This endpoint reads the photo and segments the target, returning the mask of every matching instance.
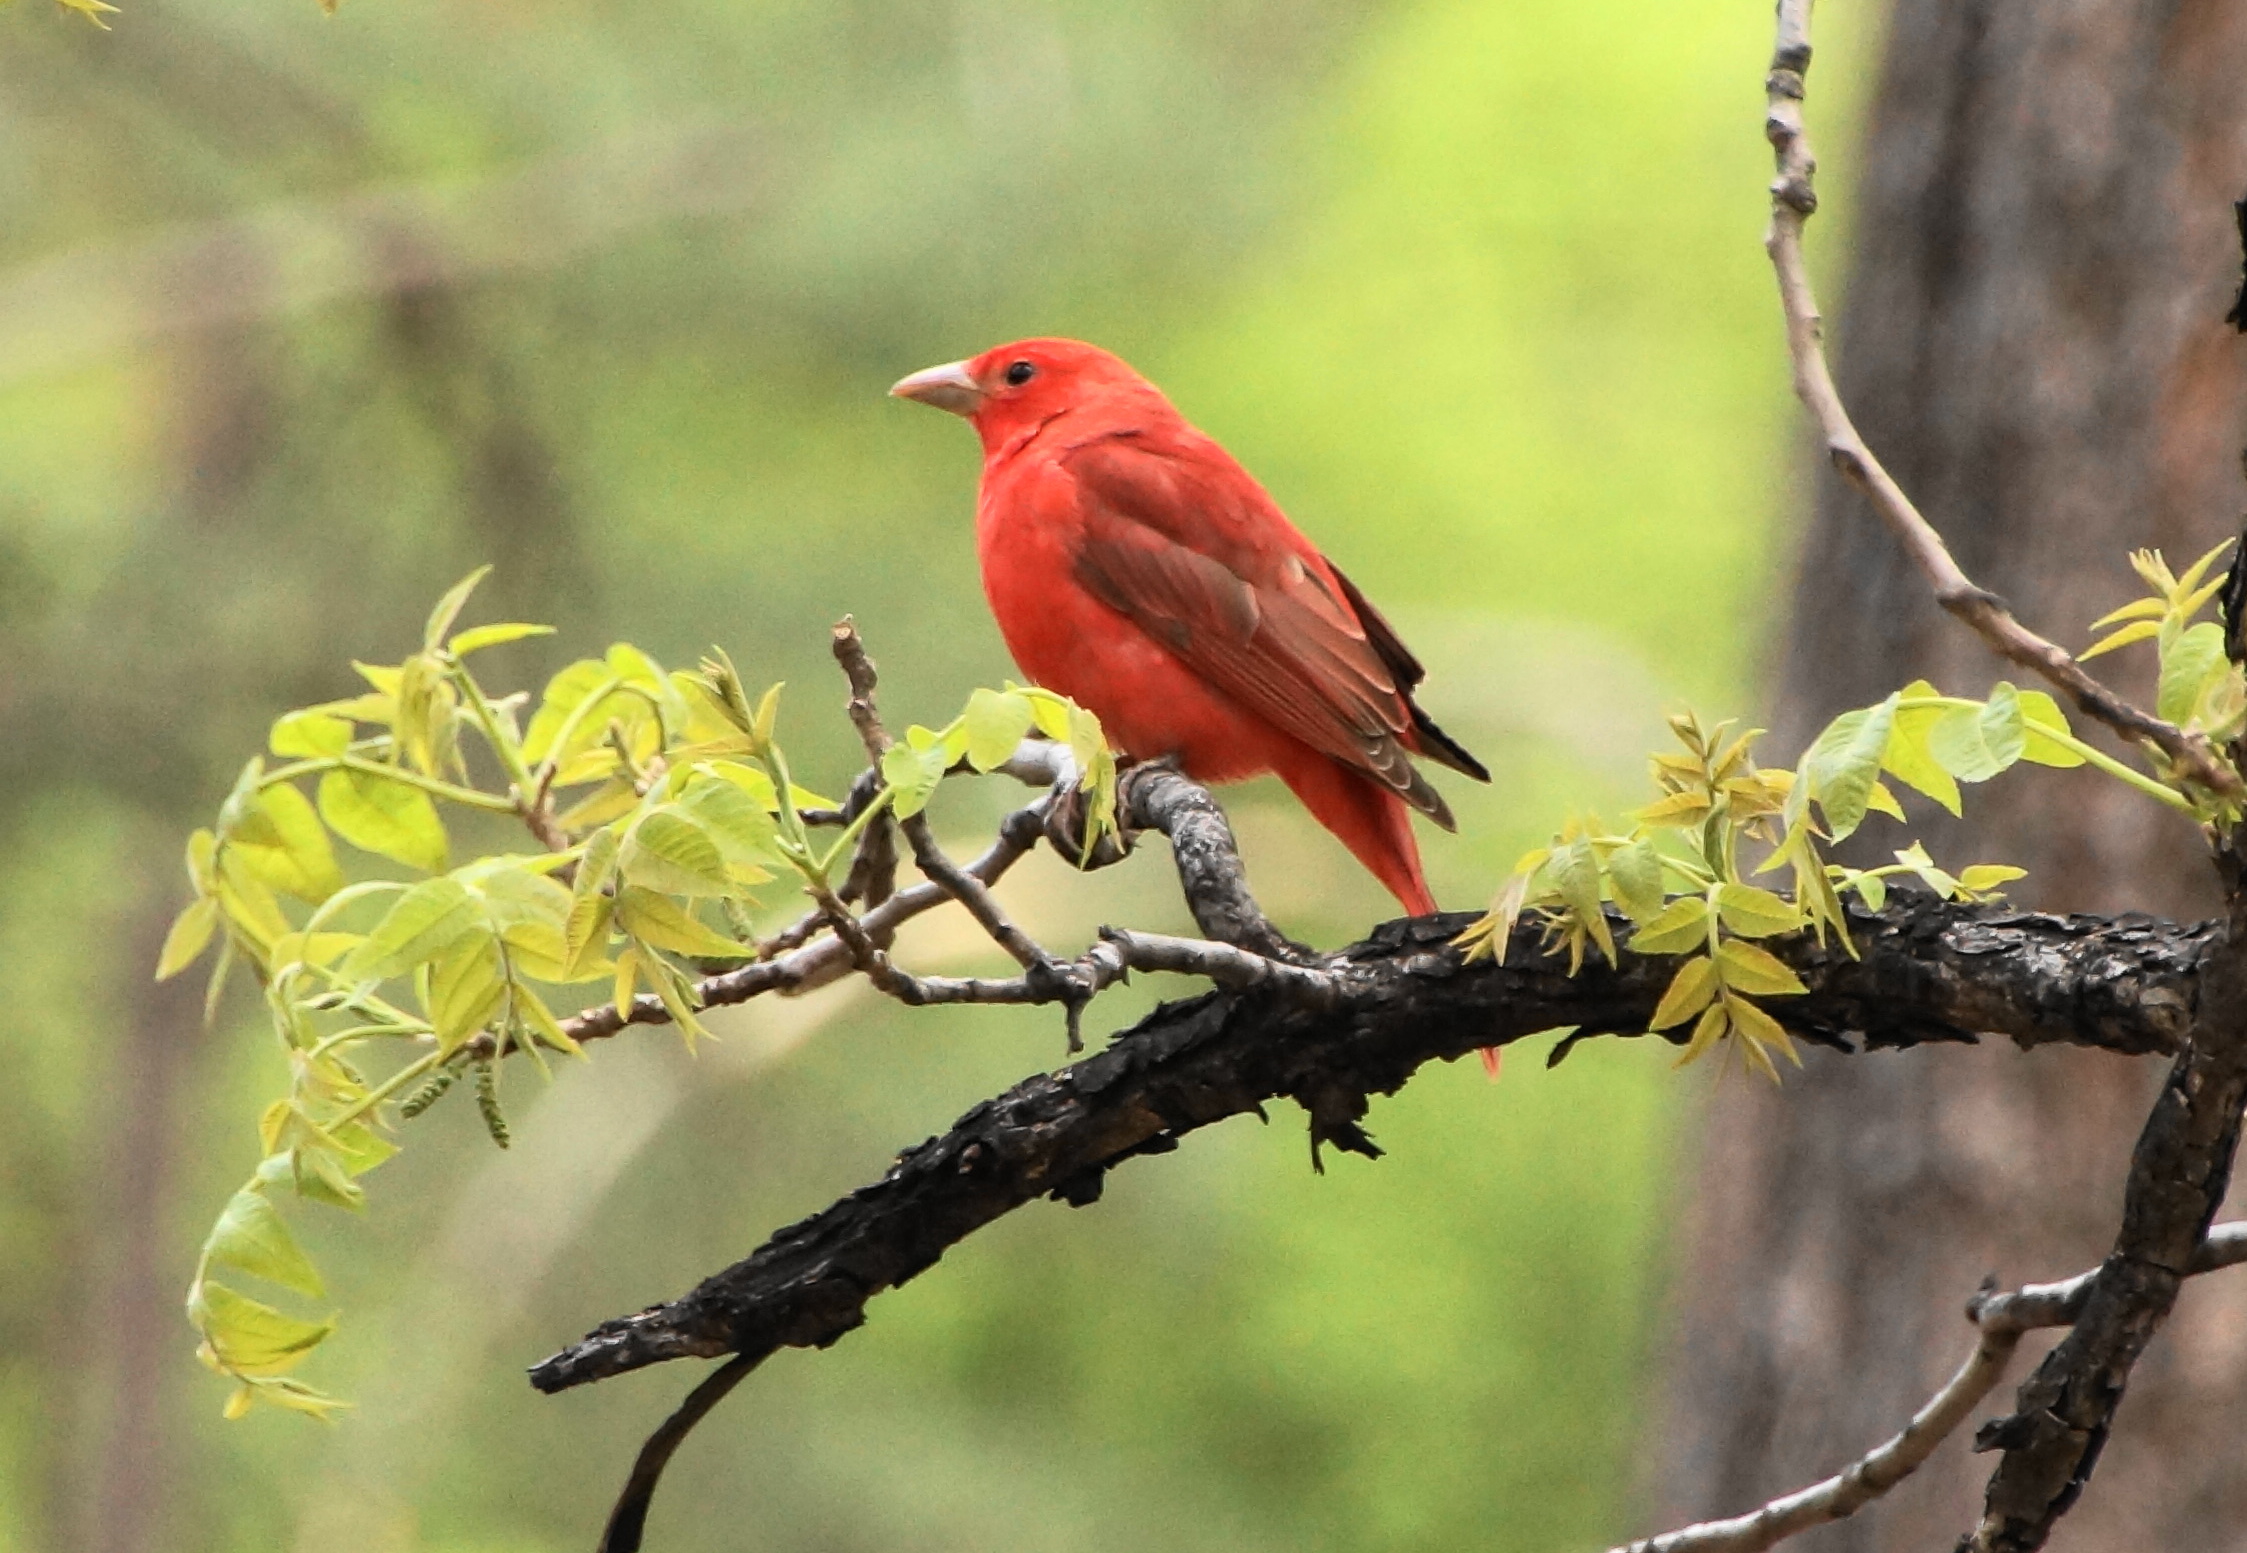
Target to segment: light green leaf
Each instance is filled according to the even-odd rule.
[[[884,780],[894,792],[893,806],[899,819],[910,818],[924,809],[945,773],[947,764],[941,745],[918,751],[907,743],[893,744],[884,754],[882,764]]]
[[[1021,694],[979,688],[972,693],[963,715],[966,758],[977,771],[988,772],[1011,757],[1034,724],[1032,703]]]
[[[261,1190],[246,1186],[233,1195],[204,1243],[203,1252],[209,1260],[236,1268],[311,1297],[322,1298],[327,1292],[317,1271],[280,1214]]]
[[[1681,1023],[1702,1013],[1715,998],[1720,988],[1715,965],[1707,955],[1696,955],[1683,962],[1666,990],[1649,1022],[1650,1031],[1660,1031]]]
[[[345,881],[312,803],[292,784],[284,783],[263,789],[256,802],[265,823],[255,828],[258,834],[274,837],[272,843],[254,843],[239,836],[233,844],[234,853],[267,884],[316,906],[343,887]]]
[[[1633,935],[1628,946],[1638,954],[1675,954],[1700,948],[1707,942],[1709,923],[1708,903],[1703,896],[1681,896],[1669,902],[1660,912]]]
[[[1928,743],[1933,758],[1961,782],[1975,783],[1987,780],[2019,761],[2026,747],[2026,725],[2017,693],[2012,685],[2000,681],[1985,704],[1956,707],[1946,711],[1930,731]]]
[[[442,954],[466,936],[489,930],[482,909],[466,887],[452,876],[441,876],[420,882],[400,896],[382,920],[345,962],[344,974],[354,980],[382,979],[398,975]]]
[[[639,887],[625,886],[615,898],[615,923],[623,932],[654,947],[692,956],[742,958],[753,952],[716,932],[670,898]]]
[[[1850,875],[1847,882],[1855,887],[1865,905],[1875,913],[1884,910],[1887,897],[1887,881],[1878,874],[1870,872],[1857,872]]]
[[[444,828],[429,794],[418,787],[359,770],[332,770],[323,774],[318,791],[318,811],[335,833],[354,846],[425,872],[440,873],[447,867],[449,849]]]
[[[2136,620],[2095,643],[2076,657],[2078,662],[2086,661],[2135,642],[2157,638],[2162,630],[2159,620]],[[2159,608],[2165,608],[2159,602],[2148,600]]]
[[[1729,1023],[1725,1003],[1720,1001],[1711,1004],[1701,1015],[1686,1045],[1673,1066],[1682,1067],[1699,1058],[1729,1030]]]
[[[1892,695],[1879,704],[1842,714],[1826,727],[1803,758],[1800,775],[1808,783],[1808,795],[1817,801],[1833,839],[1840,840],[1854,831],[1862,821],[1887,748],[1898,696]]]
[[[269,747],[275,755],[314,758],[332,758],[346,753],[354,730],[350,720],[315,709],[287,713],[273,724],[269,736]]]
[[[2052,696],[2042,691],[2029,690],[2018,693],[2025,735],[2022,759],[2035,764],[2065,768],[2083,765],[2087,759],[2083,754],[2055,737],[2071,735],[2072,730],[2062,710]]]
[[[2016,866],[1997,864],[1976,864],[1965,868],[1958,877],[1958,881],[1966,890],[1977,893],[1989,892],[2006,883],[2026,876],[2027,870]]]
[[[457,658],[482,649],[519,640],[553,634],[555,628],[547,625],[510,622],[490,624],[469,629],[452,636],[446,645],[447,651]]]
[[[486,1026],[500,1011],[507,989],[493,936],[486,929],[460,937],[440,957],[430,973],[426,1013],[437,1034],[440,1051],[448,1055]]]
[[[1793,931],[1803,926],[1802,915],[1795,906],[1768,890],[1735,882],[1725,882],[1717,888],[1717,905],[1724,927],[1745,937],[1760,937]]]
[[[2224,649],[2223,627],[2206,620],[2190,627],[2162,655],[2157,704],[2158,716],[2184,727],[2195,722],[2205,700],[2232,668]]]
[[[1899,706],[1893,718],[1888,744],[1882,758],[1883,769],[1910,787],[1935,800],[1954,816],[1962,812],[1961,796],[1956,781],[1933,756],[1928,747],[1929,734],[1946,710],[1933,705]],[[1939,692],[1929,683],[1921,679],[1898,693],[1904,702],[1937,696]]]
[[[1959,881],[1936,865],[1921,843],[1915,842],[1910,847],[1894,853],[1896,860],[1914,872],[1928,888],[1944,899],[1951,899],[1958,891]]]
[[[1805,994],[1807,989],[1795,972],[1759,945],[1739,940],[1726,940],[1717,949],[1716,958],[1725,985],[1734,991],[1752,995],[1772,996]]]
[[[219,903],[211,896],[201,896],[189,904],[173,922],[164,941],[156,970],[156,980],[167,980],[194,962],[208,945],[219,922]]]
[[[679,810],[703,827],[719,846],[729,870],[741,879],[744,869],[755,868],[761,862],[778,860],[774,847],[778,832],[773,814],[741,785],[718,777],[698,774],[678,803]],[[772,790],[768,779],[766,791]]]
[[[723,895],[735,890],[723,853],[709,832],[674,806],[663,806],[643,815],[628,832],[620,854],[621,875],[628,883],[668,894],[687,896]]]
[[[1726,995],[1724,1005],[1734,1033],[1742,1039],[1744,1056],[1776,1083],[1779,1077],[1768,1053],[1775,1049],[1799,1069],[1801,1063],[1791,1038],[1775,1018],[1748,999]]]
[[[1549,868],[1549,875],[1562,900],[1612,963],[1616,957],[1612,935],[1607,923],[1602,897],[1601,872],[1597,858],[1588,838],[1579,837],[1555,850]]]
[[[435,651],[454,623],[469,596],[493,568],[488,564],[477,569],[447,591],[436,604],[426,625],[424,646],[427,651]]]
[[[1663,866],[1658,852],[1650,840],[1640,838],[1612,852],[1607,859],[1606,868],[1611,891],[1618,906],[1636,923],[1642,927],[1662,910],[1664,903]]]
[[[229,1370],[252,1376],[279,1375],[294,1367],[336,1328],[334,1317],[316,1323],[292,1317],[208,1278],[197,1283],[190,1297],[190,1312],[219,1364]]]

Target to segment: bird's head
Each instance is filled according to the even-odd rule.
[[[1117,356],[1086,343],[1061,338],[1033,338],[997,346],[973,358],[929,368],[904,378],[890,388],[891,395],[911,399],[963,416],[975,426],[987,451],[993,451],[1059,415],[1097,405],[1116,405],[1144,399],[1149,409],[1168,406],[1159,393]]]

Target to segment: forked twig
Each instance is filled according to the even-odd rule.
[[[1916,1413],[1902,1431],[1828,1479],[1772,1500],[1743,1516],[1697,1524],[1619,1546],[1609,1553],[1760,1553],[1807,1529],[1845,1518],[1889,1491],[1919,1468],[1945,1439],[1951,1436],[2002,1379],[2022,1336],[2031,1330],[2071,1325],[2081,1313],[2097,1273],[2095,1268],[2060,1282],[1999,1294],[1986,1288],[1968,1303],[1966,1314],[1978,1331],[1978,1342],[1952,1378]],[[2247,1261],[2247,1221],[2213,1227],[2191,1265],[2192,1273],[2204,1273]]]

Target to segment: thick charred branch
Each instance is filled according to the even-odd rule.
[[[1398,1090],[1421,1065],[1567,1025],[1586,1033],[1642,1033],[1675,961],[1626,955],[1620,968],[1591,963],[1576,976],[1537,951],[1531,926],[1518,932],[1506,964],[1466,964],[1448,941],[1470,919],[1454,916],[1394,922],[1324,964],[1317,997],[1292,982],[1216,993],[1161,1007],[1099,1054],[1054,1073],[1037,1075],[970,1111],[946,1134],[906,1153],[883,1179],[775,1236],[765,1247],[672,1303],[608,1323],[533,1369],[533,1383],[551,1392],[674,1358],[769,1353],[783,1346],[824,1346],[860,1323],[869,1298],[914,1276],[975,1229],[1040,1196],[1090,1203],[1106,1170],[1137,1154],[1168,1151],[1185,1132],[1289,1098],[1309,1111],[1315,1140],[1366,1153],[1373,1146],[1360,1127],[1370,1096]],[[2195,1015],[2199,970],[2219,927],[2007,913],[1900,894],[1883,914],[1852,919],[1860,960],[1834,946],[1776,945],[1812,990],[1769,1006],[1797,1033],[1830,1044],[1894,1047],[1995,1035],[2026,1046],[2063,1042],[2134,1054],[2174,1051]]]

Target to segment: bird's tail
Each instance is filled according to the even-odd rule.
[[[1276,772],[1306,807],[1414,915],[1427,915],[1439,910],[1426,883],[1407,804],[1394,792],[1307,747]]]
[[[1439,909],[1427,886],[1408,805],[1396,793],[1307,748],[1299,759],[1277,770],[1280,777],[1320,822],[1340,839],[1354,855],[1415,916],[1434,914]],[[1490,1079],[1500,1076],[1500,1050],[1493,1046],[1479,1053]]]

